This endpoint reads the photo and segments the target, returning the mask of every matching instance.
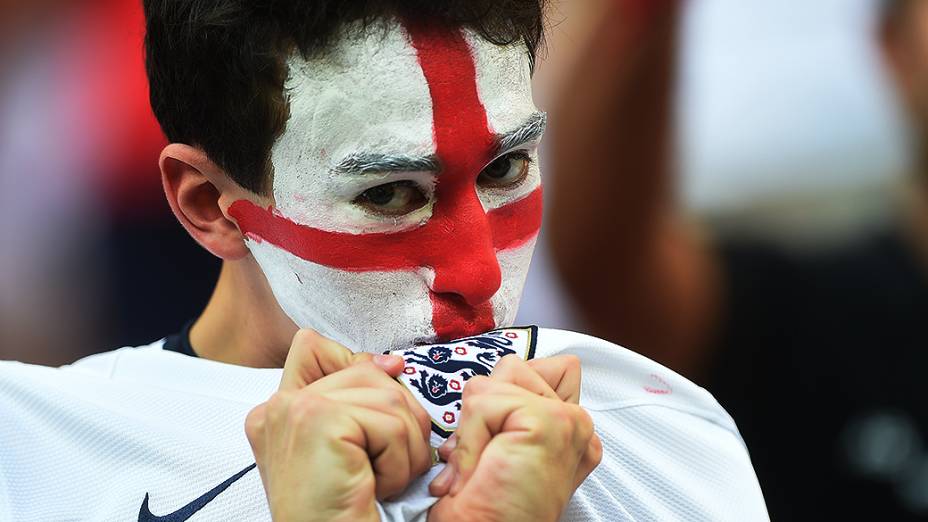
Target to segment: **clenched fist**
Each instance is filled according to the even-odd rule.
[[[432,483],[430,490],[433,495],[442,497],[430,510],[429,521],[509,521],[514,520],[555,521],[559,519],[572,494],[602,459],[602,444],[596,435],[590,415],[579,406],[580,374],[579,362],[575,357],[565,356],[525,362],[513,355],[502,359],[489,377],[473,377],[464,388],[461,422],[455,435],[440,451],[449,464]]]
[[[246,433],[251,444],[266,492],[273,519],[277,522],[306,521],[378,521],[376,501],[402,492],[409,482],[426,471],[432,462],[428,442],[430,423],[427,413],[395,378],[403,370],[401,357],[354,354],[346,348],[311,331],[303,330],[296,335],[286,362],[280,388],[269,400],[253,409],[246,418]]]

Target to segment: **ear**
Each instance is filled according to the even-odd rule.
[[[220,203],[229,196],[226,192],[234,191],[237,187],[220,167],[211,161],[201,149],[182,144],[169,144],[162,152],[159,160],[163,187],[170,207],[181,224],[198,243],[214,255],[225,260],[236,260],[244,258],[249,253],[236,223],[228,218]]]

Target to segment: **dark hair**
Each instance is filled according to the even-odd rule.
[[[472,29],[487,40],[502,46],[524,41],[531,59],[543,37],[544,0],[144,0],[147,31],[145,42],[147,72],[150,83],[150,100],[155,114],[169,140],[198,146],[244,188],[265,194],[270,176],[270,149],[284,128],[289,112],[284,86],[287,75],[286,58],[295,50],[307,57],[322,49],[350,22],[361,22],[362,29],[395,17],[415,23],[433,23]]]

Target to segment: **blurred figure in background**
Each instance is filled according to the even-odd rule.
[[[630,347],[706,384],[737,421],[751,452],[773,520],[916,520],[928,516],[928,407],[922,375],[928,364],[924,318],[928,310],[928,188],[926,184],[928,129],[928,3],[917,0],[893,0],[885,5],[879,39],[900,98],[912,120],[921,165],[891,225],[839,250],[808,257],[761,241],[711,239],[704,229],[687,222],[676,202],[671,143],[677,28],[683,1],[636,2],[637,9],[615,7],[591,33],[582,58],[573,66],[559,101],[550,111],[548,188],[551,198],[548,231],[554,262],[591,333]]]
[[[165,141],[149,106],[142,47],[144,29],[141,2],[120,0],[0,1],[0,244],[0,358],[58,366],[99,350],[154,341],[166,331],[175,330],[207,301],[219,263],[190,240],[173,217],[162,196],[157,156]]]

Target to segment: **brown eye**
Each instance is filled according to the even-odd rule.
[[[368,189],[355,199],[355,203],[360,205],[374,212],[386,215],[395,216],[404,215],[419,209],[426,204],[427,198],[414,182],[405,180],[381,185]]]
[[[530,159],[527,153],[520,151],[509,153],[498,158],[485,167],[481,173],[478,179],[479,184],[486,187],[499,188],[510,186],[522,181],[527,175]]]

